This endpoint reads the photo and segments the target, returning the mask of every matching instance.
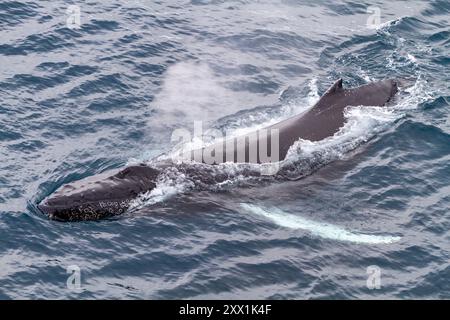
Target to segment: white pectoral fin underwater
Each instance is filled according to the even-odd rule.
[[[230,146],[222,143],[216,148],[222,148],[223,158],[216,159],[212,164],[207,161],[202,151],[193,154],[201,154],[200,158],[187,158],[183,170],[192,171],[206,169],[205,166],[194,166],[189,167],[189,163],[199,163],[209,166],[217,166],[228,162],[250,164],[258,166],[264,165],[267,161],[283,163],[291,147],[299,140],[319,141],[334,136],[346,123],[345,111],[347,107],[356,106],[384,106],[389,103],[398,91],[396,80],[389,79],[370,83],[359,87],[347,89],[343,87],[342,79],[338,79],[313,106],[307,111],[270,126],[266,129],[277,131],[277,144],[269,143],[267,147],[269,154],[277,154],[277,159],[258,157],[251,157],[251,143],[245,143],[240,145],[232,144],[233,150],[229,150]],[[139,165],[127,167],[121,170],[108,172],[63,185],[39,204],[39,209],[53,219],[64,221],[95,220],[124,213],[131,205],[132,201],[142,194],[147,193],[156,187],[161,176],[169,169],[180,165],[176,163],[165,163],[157,166]],[[344,231],[339,233],[338,229],[313,224],[309,222],[302,225],[311,226],[321,235],[340,233],[343,240],[380,241],[388,241],[387,239]],[[196,173],[205,184],[223,183],[217,176],[208,177],[208,171]],[[253,137],[262,137],[259,132]],[[297,220],[297,226],[303,222]],[[225,156],[232,154],[231,159]],[[256,141],[259,147],[261,141]]]
[[[340,226],[333,224],[311,220],[297,215],[290,214],[276,208],[267,209],[254,205],[245,203],[241,203],[242,208],[251,213],[265,218],[279,226],[285,228],[297,230],[303,230],[311,233],[312,235],[331,240],[355,243],[371,245],[390,244],[400,241],[402,237],[389,235],[374,235],[346,229]]]

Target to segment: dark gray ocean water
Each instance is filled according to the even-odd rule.
[[[225,298],[270,298],[281,299],[326,298],[450,298],[450,5],[448,1],[273,1],[265,0],[231,1],[209,0],[134,1],[0,1],[0,299],[31,298]],[[154,193],[144,196],[134,210],[108,220],[73,223],[53,222],[36,209],[36,204],[64,183],[137,162],[151,162],[156,155],[173,153],[172,131],[181,127],[192,131],[193,121],[203,121],[204,126],[237,132],[277,121],[306,110],[340,76],[349,88],[388,77],[406,80],[394,105],[388,108],[354,108],[348,112],[348,123],[337,136],[318,143],[300,141],[289,156],[283,179],[247,180],[238,165],[222,166],[219,171],[230,177],[225,183],[204,187],[194,178],[185,175],[175,167],[166,173]]]

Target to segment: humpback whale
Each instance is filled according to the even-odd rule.
[[[397,81],[390,79],[371,83],[355,88],[343,88],[342,79],[338,79],[324,94],[317,103],[305,112],[292,117],[249,135],[243,139],[244,143],[238,143],[239,137],[217,143],[207,147],[183,155],[184,158],[213,165],[229,161],[239,163],[263,163],[284,160],[290,147],[299,139],[318,141],[334,135],[345,123],[344,109],[349,106],[384,106],[394,97],[398,90]],[[130,207],[132,201],[140,194],[150,191],[156,187],[158,176],[165,167],[155,168],[145,165],[133,165],[120,170],[114,170],[63,185],[39,204],[38,208],[52,219],[64,221],[94,220],[123,213]],[[264,140],[263,144],[272,157],[261,157],[260,152],[252,153],[252,140]],[[267,130],[275,130],[278,144],[272,144],[273,136],[266,136]],[[204,155],[214,155],[212,161]],[[257,143],[257,151],[262,145]]]

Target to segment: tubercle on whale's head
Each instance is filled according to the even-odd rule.
[[[131,201],[135,199],[139,194],[151,190],[156,187],[156,180],[159,174],[159,170],[143,165],[131,166],[119,171],[109,172],[79,180],[62,186],[36,206],[52,220],[66,221],[95,220],[124,213],[130,205]]]

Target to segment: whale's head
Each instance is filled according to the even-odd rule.
[[[128,209],[131,201],[135,199],[138,195],[153,189],[156,185],[156,181],[159,171],[153,168],[143,165],[131,166],[119,171],[112,171],[66,184],[62,186],[38,205],[38,208],[52,219],[64,221],[96,220],[102,218],[123,213]]]

